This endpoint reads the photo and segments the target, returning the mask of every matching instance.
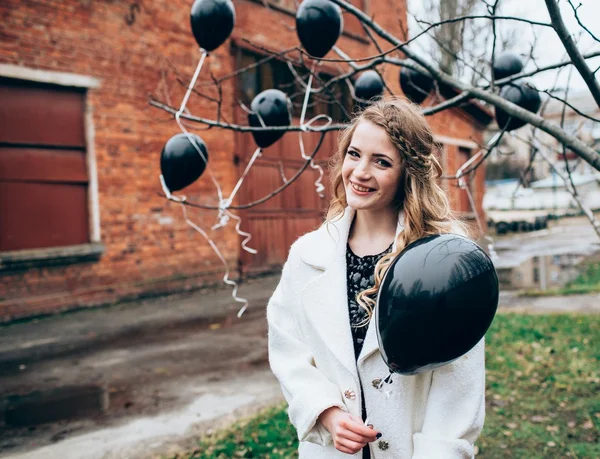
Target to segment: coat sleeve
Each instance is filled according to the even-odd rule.
[[[485,381],[484,340],[482,339],[475,347],[462,357],[433,371],[429,396],[427,402],[422,429],[413,435],[414,447],[413,459],[466,459],[474,457],[474,443],[482,430],[485,413]]]
[[[293,246],[289,258],[283,270],[281,279],[267,306],[269,360],[272,371],[278,379],[289,408],[288,412],[290,420],[297,430],[299,440],[315,443],[325,446],[333,440],[330,434],[317,420],[320,414],[328,408],[335,406],[347,411],[342,399],[339,388],[328,380],[322,372],[316,368],[311,350],[301,338],[292,305],[299,303],[297,297],[301,292],[293,290],[293,280],[295,275]]]

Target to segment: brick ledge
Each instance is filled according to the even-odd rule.
[[[102,243],[89,243],[85,244],[49,248],[31,249],[0,252],[0,271],[20,270],[43,266],[49,266],[69,264],[98,260],[104,252],[105,248]]]

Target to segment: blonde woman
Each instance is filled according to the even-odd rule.
[[[300,237],[292,246],[278,286],[268,304],[267,313],[269,328],[269,361],[289,405],[289,416],[299,435],[299,459],[369,458],[374,459],[461,459],[474,457],[474,443],[482,428],[484,419],[484,349],[483,340],[467,354],[448,365],[413,376],[394,375],[392,385],[379,388],[381,380],[389,374],[378,348],[375,325],[370,322],[379,285],[392,259],[408,244],[426,235],[451,232],[464,232],[461,224],[453,218],[447,198],[437,182],[442,170],[435,156],[432,131],[417,107],[396,99],[376,102],[359,115],[341,135],[331,172],[333,195],[325,223],[317,230]]]

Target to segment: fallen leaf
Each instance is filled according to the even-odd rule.
[[[530,420],[533,422],[541,423],[549,420],[549,418],[547,416],[535,415],[530,418]]]

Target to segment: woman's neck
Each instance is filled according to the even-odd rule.
[[[360,256],[369,255],[379,253],[388,248],[393,241],[396,233],[398,218],[398,212],[392,209],[388,211],[376,210],[357,210],[354,219],[351,229],[348,241],[353,252]]]

